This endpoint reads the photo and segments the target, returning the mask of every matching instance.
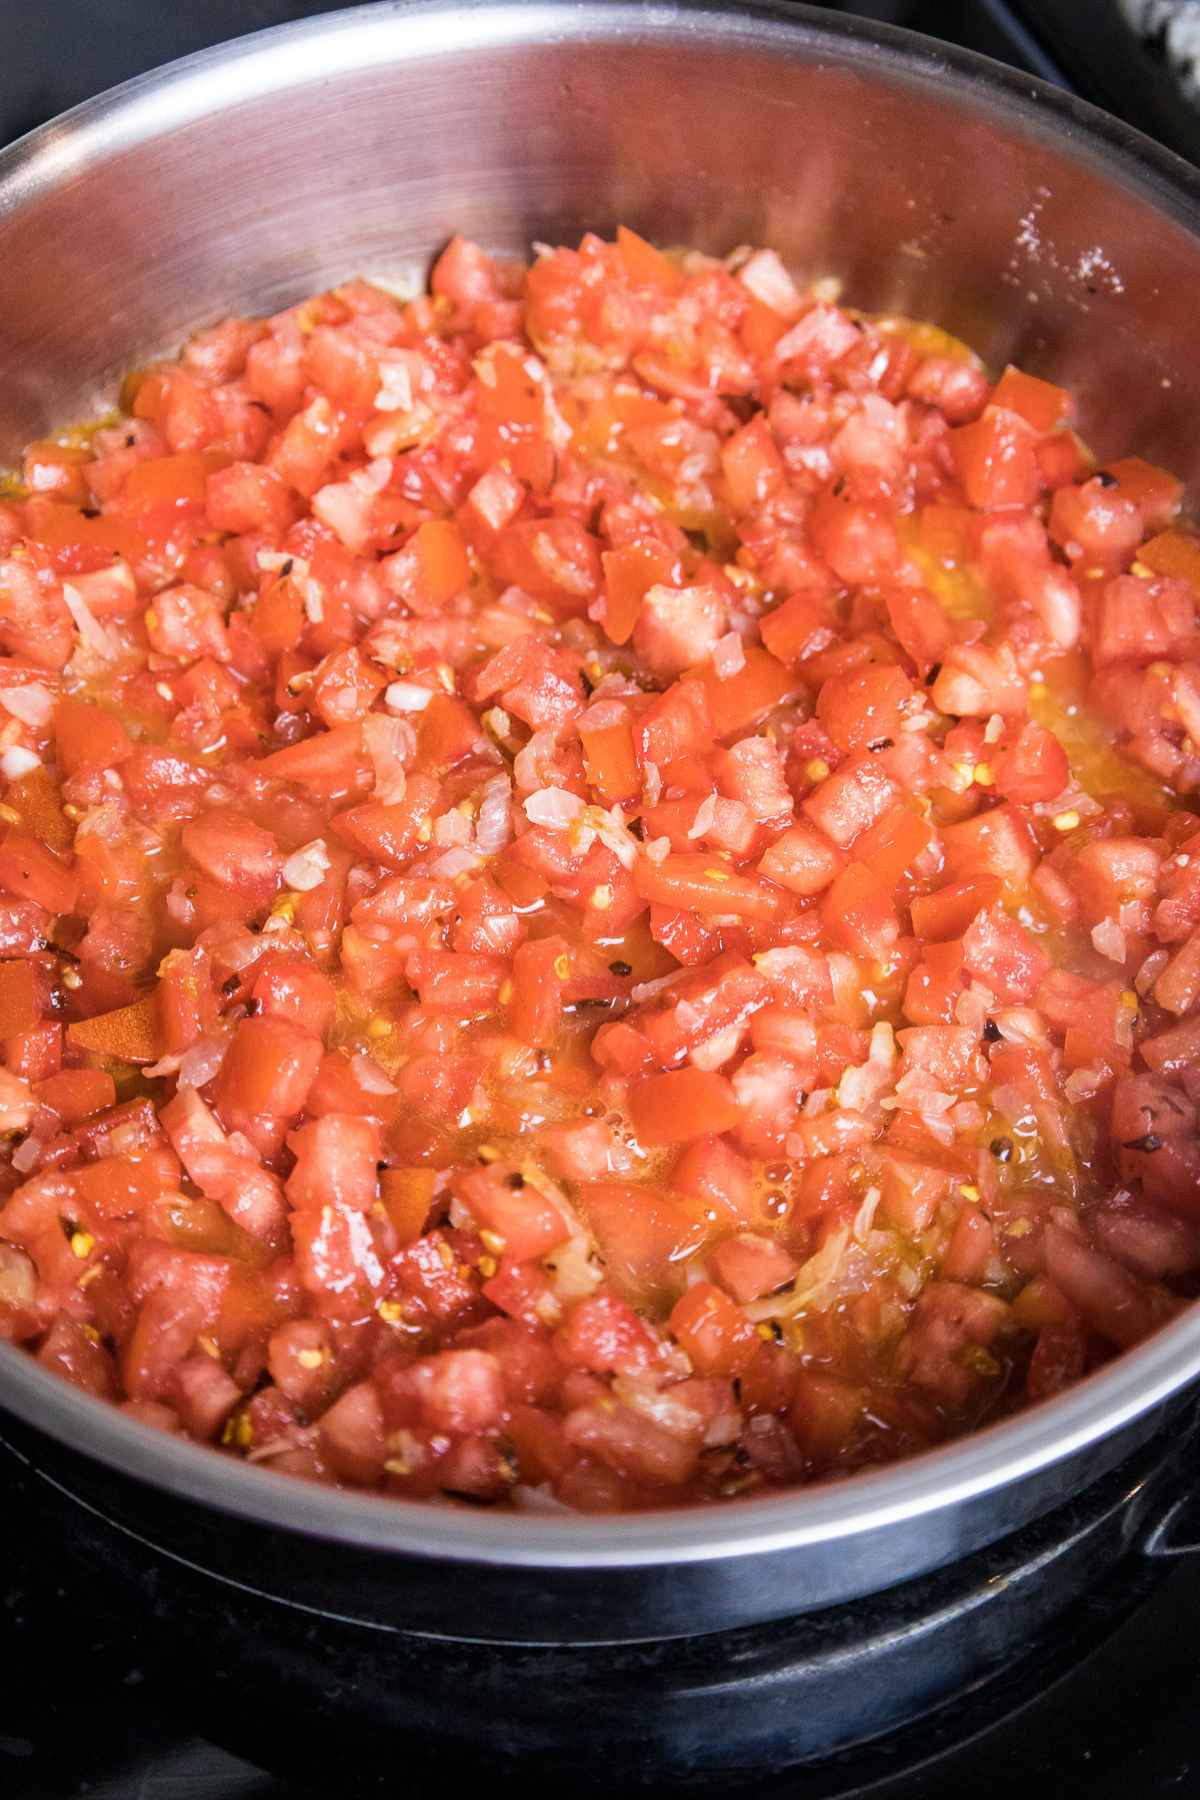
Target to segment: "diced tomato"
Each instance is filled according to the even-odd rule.
[[[1049,433],[1072,417],[1073,404],[1070,394],[1064,389],[1008,365],[992,392],[991,405],[1019,414],[1037,433]]]
[[[564,1427],[568,1440],[587,1455],[609,1465],[621,1474],[657,1486],[682,1484],[695,1471],[699,1444],[682,1439],[630,1408],[621,1406],[608,1410],[586,1405],[567,1414]]]
[[[550,938],[522,944],[514,953],[512,968],[512,997],[510,1018],[512,1030],[522,1041],[544,1047],[552,1043],[562,1017],[563,1007],[563,985],[570,971],[570,957],[564,939]]]
[[[809,527],[816,550],[843,583],[855,586],[870,583],[887,583],[896,572],[901,557],[895,528],[887,512],[881,506],[856,502],[835,486],[820,497],[810,517]]]
[[[803,897],[811,897],[828,887],[838,874],[844,859],[823,834],[803,822],[791,827],[768,848],[759,863],[760,872],[769,879]]]
[[[670,1315],[670,1328],[696,1371],[703,1375],[737,1376],[746,1370],[755,1357],[760,1342],[753,1327],[740,1308],[719,1288],[709,1282],[698,1282],[675,1305]]]
[[[875,758],[865,757],[856,760],[820,780],[803,802],[803,809],[813,823],[840,848],[846,849],[896,802],[898,792]]]
[[[561,1211],[518,1171],[501,1171],[501,1166],[495,1164],[461,1178],[457,1192],[480,1228],[503,1242],[493,1248],[519,1262],[543,1255],[569,1236],[569,1228]]]
[[[975,881],[982,877],[995,876],[1008,888],[1018,892],[1028,882],[1036,866],[1036,850],[1030,829],[1014,807],[1006,804],[959,823],[942,828],[942,840],[947,873],[956,881]]]
[[[281,1144],[285,1125],[300,1114],[321,1062],[321,1039],[286,1019],[267,1015],[244,1020],[237,1028],[215,1083],[216,1104],[229,1129],[239,1130],[262,1150],[269,1152]]]
[[[978,913],[963,935],[963,959],[965,967],[1003,1000],[1013,1002],[1031,998],[1042,976],[1049,967],[1049,958],[1026,929],[996,905]]]
[[[59,765],[64,775],[71,776],[88,767],[114,768],[128,756],[132,747],[127,733],[117,718],[99,707],[65,697],[57,703],[54,720],[55,741]]]
[[[1156,1319],[1150,1298],[1127,1272],[1081,1237],[1052,1222],[1045,1227],[1044,1240],[1047,1273],[1092,1329],[1110,1341],[1127,1348],[1141,1340],[1153,1327]]]
[[[783,1287],[790,1282],[798,1266],[796,1260],[776,1239],[755,1233],[744,1232],[727,1239],[714,1250],[709,1260],[717,1280],[740,1303],[744,1304]]]
[[[679,1142],[710,1133],[718,1133],[739,1122],[741,1113],[732,1089],[723,1076],[696,1069],[685,1069],[646,1078],[632,1089],[630,1102],[635,1129],[641,1141],[648,1145]]]
[[[817,701],[817,716],[834,743],[845,753],[861,752],[895,737],[913,690],[912,683],[898,667],[869,666],[823,682]]]
[[[0,842],[0,889],[19,900],[28,900],[42,907],[49,913],[65,914],[73,911],[76,899],[77,884],[74,872],[35,838],[17,828],[9,828]]]
[[[1068,759],[1058,739],[1046,728],[1034,722],[1027,722],[1021,728],[1016,738],[1005,747],[992,765],[996,790],[1006,799],[1025,806],[1052,799],[1065,790],[1069,774]]]
[[[1183,484],[1169,472],[1156,467],[1135,456],[1130,456],[1109,463],[1105,471],[1115,483],[1119,494],[1139,507],[1147,531],[1161,530],[1176,515],[1183,493]]]
[[[1033,505],[1040,491],[1041,477],[1036,455],[1034,431],[1020,413],[993,402],[978,421],[959,427],[950,434],[949,443],[955,467],[970,504],[984,510]]]
[[[952,1404],[965,1404],[973,1388],[988,1377],[989,1364],[996,1368],[995,1359],[984,1359],[983,1367],[970,1359],[971,1350],[987,1350],[1004,1324],[1007,1312],[1004,1302],[995,1297],[950,1281],[930,1283],[918,1301],[914,1323],[905,1341],[904,1365],[915,1384]]]
[[[610,1294],[601,1294],[574,1304],[556,1338],[556,1345],[564,1361],[597,1374],[612,1372],[638,1372],[650,1366],[654,1359],[656,1346],[652,1337],[634,1310],[624,1301]]]

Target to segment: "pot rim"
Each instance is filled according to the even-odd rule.
[[[1051,1401],[940,1448],[881,1469],[731,1505],[673,1508],[612,1518],[470,1511],[324,1488],[214,1454],[212,1449],[158,1432],[73,1388],[12,1345],[0,1344],[0,1405],[72,1449],[184,1499],[263,1524],[383,1552],[543,1569],[612,1569],[720,1559],[801,1548],[865,1534],[946,1509],[1046,1469],[1114,1433],[1200,1375],[1199,1302],[1151,1338]],[[393,61],[433,58],[459,48],[514,48],[547,42],[729,43],[950,94],[966,110],[989,113],[1096,170],[1200,237],[1200,172],[1172,152],[1075,96],[980,56],[895,27],[785,3],[732,7],[716,0],[633,6],[625,0],[533,0],[528,6],[493,0],[384,0],[254,33],[151,71],[82,104],[0,151],[0,242],[5,219],[92,164],[205,116],[267,94]]]

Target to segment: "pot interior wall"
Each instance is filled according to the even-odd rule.
[[[1198,242],[1143,196],[1104,171],[1078,135],[1025,97],[1008,121],[995,90],[950,86],[935,54],[892,56],[843,40],[819,45],[809,26],[598,6],[555,12],[526,8],[373,10],[331,17],[321,40],[288,32],[217,62],[201,57],[123,112],[75,134],[71,125],[48,127],[30,165],[0,168],[0,460],[27,438],[110,401],[122,371],[227,311],[269,309],[352,273],[413,278],[455,229],[511,252],[626,222],[656,239],[724,253],[742,241],[771,242],[800,273],[841,277],[851,303],[936,319],[998,365],[1011,358],[1069,383],[1081,396],[1084,429],[1100,451],[1134,447],[1193,476],[1200,454],[1190,427],[1200,401],[1200,367],[1190,352],[1192,298],[1200,272]]]

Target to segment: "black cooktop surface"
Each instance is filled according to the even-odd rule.
[[[1134,1551],[1086,1605],[1076,1607],[1007,1674],[917,1726],[828,1764],[739,1784],[739,1792],[797,1800],[1008,1800],[1014,1794],[1063,1800],[1164,1800],[1200,1793],[1200,1553],[1146,1557]],[[232,1718],[227,1699],[209,1691],[193,1644],[175,1656],[148,1642],[105,1584],[67,1561],[39,1525],[26,1495],[0,1489],[0,1796],[20,1800],[301,1800],[386,1791],[357,1781],[353,1743],[340,1746],[337,1761],[303,1781],[266,1771],[259,1763],[280,1765],[269,1736],[250,1738],[254,1763],[229,1746],[247,1749],[246,1717]],[[1077,90],[1200,161],[1200,116],[1170,74],[1166,25],[1135,39],[1129,20],[1153,9],[1112,0],[865,0],[831,8],[913,27],[1005,60]],[[333,9],[328,0],[39,0],[0,0],[0,143],[130,75],[234,35]],[[399,1768],[389,1790],[421,1800],[434,1784]],[[1178,1552],[1190,1540],[1182,1527],[1165,1548]],[[534,1769],[525,1791],[543,1792]]]
[[[1194,1432],[1163,1471],[1153,1446],[1055,1517],[1062,1525],[1030,1528],[997,1553],[994,1568],[1051,1567],[1046,1549],[1099,1517],[1098,1493],[1128,1509],[1129,1548],[1119,1563],[1041,1632],[1014,1650],[1001,1673],[903,1730],[831,1759],[768,1774],[748,1769],[736,1780],[686,1785],[687,1794],[777,1800],[1009,1800],[1014,1793],[1036,1800],[1157,1800],[1200,1793],[1197,1711],[1200,1693],[1194,1626],[1200,1607],[1200,1554],[1192,1551],[1198,1507],[1181,1498],[1194,1462]],[[260,1694],[232,1692],[206,1653],[203,1634],[174,1622],[151,1638],[122,1602],[99,1558],[82,1566],[65,1548],[61,1516],[48,1514],[40,1482],[12,1475],[7,1456],[0,1496],[0,1540],[6,1547],[0,1586],[0,1795],[24,1800],[352,1800],[395,1794],[422,1800],[455,1781],[452,1745],[440,1745],[429,1764],[398,1756],[395,1776],[374,1774],[351,1733],[337,1732],[296,1752],[301,1721],[293,1714],[268,1715]],[[920,1603],[943,1600],[954,1570],[875,1600],[857,1603],[854,1624],[866,1637],[893,1623],[911,1635],[920,1625]],[[492,1794],[548,1792],[536,1768],[506,1781],[497,1767],[487,1782]],[[726,1669],[730,1644],[720,1636],[701,1641],[699,1679]],[[792,1628],[786,1623],[736,1635],[778,1643]],[[414,1678],[425,1650],[396,1670],[399,1684]],[[746,1687],[745,1705],[778,1704],[767,1692]],[[464,1663],[463,1705],[471,1705],[470,1656]],[[638,1791],[666,1792],[651,1776]],[[1151,1502],[1138,1508],[1144,1478]]]

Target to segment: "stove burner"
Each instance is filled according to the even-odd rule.
[[[865,1601],[758,1628],[656,1644],[573,1647],[496,1647],[380,1630],[275,1603],[173,1560],[114,1530],[5,1447],[4,1541],[25,1546],[26,1567],[8,1601],[26,1650],[0,1708],[0,1770],[32,1763],[47,1786],[37,1791],[61,1800],[95,1772],[96,1741],[63,1724],[80,1710],[108,1749],[114,1724],[149,1723],[156,1770],[181,1747],[167,1732],[199,1724],[219,1745],[300,1781],[322,1773],[315,1792],[386,1792],[398,1765],[418,1794],[455,1775],[485,1779],[494,1792],[529,1783],[529,1771],[580,1792],[734,1788],[828,1800],[932,1792],[941,1767],[1078,1662],[1155,1592],[1167,1559],[1145,1556],[1141,1542],[1175,1493],[1197,1432],[1192,1429],[1155,1444],[1045,1520],[944,1570]],[[261,1791],[232,1785],[228,1757],[208,1746],[200,1752],[215,1786],[187,1785],[191,1800]],[[123,1750],[121,1794],[132,1796],[139,1747]],[[119,1673],[118,1694],[93,1695],[96,1669]],[[52,1666],[59,1693],[48,1703],[37,1695],[43,1669]],[[345,1788],[346,1745],[352,1745],[357,1787]],[[895,1789],[897,1766],[925,1785]],[[194,1621],[186,1643],[177,1639],[180,1614]]]

